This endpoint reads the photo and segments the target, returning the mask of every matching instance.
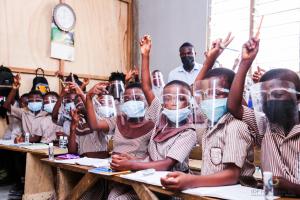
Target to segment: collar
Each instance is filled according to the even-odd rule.
[[[219,121],[212,127],[213,128],[209,130],[209,128],[207,129],[208,131],[206,135],[206,137],[207,137],[213,133],[214,133],[215,130],[221,126],[225,126],[226,124],[227,123],[232,120],[234,119],[232,115],[229,112],[227,113],[219,119]]]
[[[200,64],[199,64],[195,62],[194,68],[193,68],[191,72],[187,72],[190,73],[193,71],[199,71],[200,69]],[[186,72],[184,68],[183,69],[183,65],[182,65],[178,68],[178,72]]]
[[[296,124],[298,125],[295,125],[286,137],[285,139],[289,139],[296,136],[300,136],[300,124]]]

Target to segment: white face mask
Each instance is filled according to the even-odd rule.
[[[52,113],[54,107],[56,103],[51,103],[47,104],[44,104],[44,109],[43,107],[44,111],[45,111],[49,113]]]
[[[142,101],[135,101],[131,100],[126,102],[121,106],[121,111],[125,113],[129,118],[135,118],[144,117],[145,113],[145,103]]]
[[[96,112],[98,116],[107,118],[115,116],[115,109],[111,107],[107,106],[97,106],[96,108]]]
[[[175,108],[175,110],[171,110],[166,108],[164,108],[162,112],[170,121],[174,123],[178,122],[178,123],[183,121],[187,119],[191,112],[191,110],[187,107],[180,109],[176,110]]]

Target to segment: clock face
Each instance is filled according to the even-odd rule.
[[[55,24],[62,30],[64,31],[68,31],[72,30],[75,25],[76,18],[75,14],[73,10],[69,5],[65,4],[58,4],[54,9],[54,14],[53,12],[54,20]]]

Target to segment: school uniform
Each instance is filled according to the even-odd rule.
[[[300,169],[300,124],[295,125],[286,137],[283,128],[273,126],[270,129],[270,125],[267,125],[265,134],[261,135],[259,132],[259,128],[264,128],[258,126],[264,126],[260,121],[256,121],[255,115],[255,111],[243,106],[243,115],[242,119],[250,128],[255,135],[257,145],[261,147],[261,165],[263,171],[269,171],[273,173],[273,176],[282,177],[286,179],[295,184],[300,184],[300,171],[297,169]]]
[[[254,142],[247,125],[243,122],[235,118],[229,113],[227,113],[216,123],[210,131],[208,128],[203,128],[197,131],[203,132],[201,133],[202,139],[202,160],[201,175],[209,175],[214,174],[220,172],[225,169],[227,164],[233,164],[240,168],[241,168],[240,176],[252,176],[255,170],[254,161],[254,148],[253,144]]]
[[[63,130],[63,128],[62,127],[57,125],[52,121],[52,117],[51,114],[48,114],[44,119],[40,125],[41,125],[42,134],[41,143],[50,143],[57,139],[56,132],[62,132]]]
[[[92,131],[89,127],[88,123],[84,117],[82,116],[79,121],[79,125],[76,128],[76,142],[78,145],[78,154],[82,155],[83,154],[88,152],[92,152],[107,151],[107,142],[108,142],[105,134],[101,131]]]
[[[17,106],[11,106],[11,115],[21,120],[22,127],[23,131],[22,129],[23,134],[28,133],[31,135],[43,136],[42,135],[43,131],[40,124],[43,123],[43,119],[44,121],[46,114],[47,116],[47,112],[43,111],[41,111],[36,115],[30,111],[26,109],[15,107]]]
[[[5,130],[3,139],[10,140],[8,139],[13,140],[17,137],[22,135],[22,127],[21,120],[14,116],[9,113],[7,113],[9,123],[7,129]]]

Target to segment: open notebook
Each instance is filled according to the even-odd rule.
[[[160,182],[160,178],[165,176],[169,173],[171,172],[167,171],[157,171],[152,174],[146,175],[145,175],[141,173],[137,172],[129,174],[123,175],[121,175],[122,178],[131,179],[129,180],[134,180],[136,181],[145,183],[158,186],[162,186]]]
[[[110,166],[109,161],[109,159],[104,159],[90,158],[85,157],[81,158],[75,159],[57,160],[53,160],[58,163],[71,164],[76,164],[85,166],[100,167],[108,167]]]

